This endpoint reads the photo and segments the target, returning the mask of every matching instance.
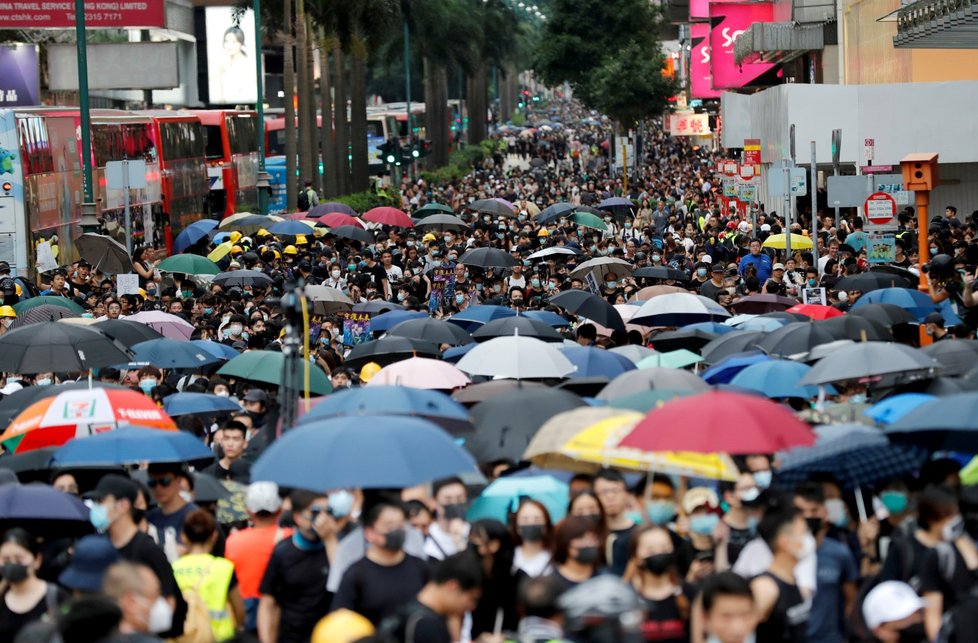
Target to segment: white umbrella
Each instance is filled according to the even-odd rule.
[[[471,380],[453,364],[439,360],[427,358],[415,357],[396,362],[384,367],[371,378],[367,386],[384,385],[396,385],[422,389],[451,390],[471,384]]]
[[[646,347],[632,344],[611,348],[610,351],[623,356],[630,360],[636,364],[648,356],[657,354],[657,351],[650,349]]]
[[[579,254],[570,248],[562,246],[556,246],[554,247],[546,248],[533,253],[527,257],[529,260],[542,259],[552,256],[561,255],[575,255]]]
[[[631,263],[621,259],[606,257],[599,257],[585,262],[579,265],[570,275],[571,278],[582,278],[589,273],[594,273],[596,279],[603,280],[606,274],[610,272],[619,275],[624,273],[631,274],[635,268]]]
[[[678,327],[705,321],[714,321],[730,317],[730,313],[713,300],[703,296],[689,293],[673,293],[659,296],[645,302],[631,319],[629,323],[650,326],[673,326]]]
[[[556,345],[533,338],[515,335],[494,338],[480,344],[465,355],[457,364],[458,369],[472,375],[480,375],[500,378],[525,379],[562,378],[577,370],[575,366],[560,352]]]

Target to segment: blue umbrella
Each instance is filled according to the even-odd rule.
[[[771,360],[772,358],[760,351],[750,351],[752,352],[739,353],[731,355],[722,360],[703,373],[702,378],[710,384],[729,384],[735,376],[750,365]]]
[[[574,212],[576,206],[569,203],[562,202],[551,205],[536,215],[536,221],[541,224],[545,224]]]
[[[338,488],[404,488],[446,477],[477,471],[476,463],[448,434],[430,422],[415,417],[372,416],[366,423],[361,417],[343,417],[304,424],[289,431],[276,441],[260,456],[251,469],[251,481],[272,481],[282,487],[306,489],[321,492]]]
[[[469,431],[473,429],[468,411],[465,407],[439,391],[398,386],[371,386],[367,387],[346,389],[324,398],[300,419],[303,424],[343,416],[370,416],[381,415],[421,417],[451,431]]]
[[[786,398],[791,397],[807,399],[818,395],[818,386],[800,386],[799,381],[807,374],[811,367],[802,363],[784,360],[768,360],[749,365],[730,380],[730,385],[759,392],[770,398]]]
[[[494,305],[478,305],[472,306],[461,312],[448,318],[448,321],[459,325],[468,332],[472,332],[479,329],[483,325],[493,320],[515,316],[516,312],[510,308]]]
[[[624,372],[637,369],[635,363],[620,354],[589,346],[567,346],[558,348],[578,370],[571,374],[574,379],[585,377],[606,377],[613,379]]]
[[[222,360],[190,342],[174,340],[167,338],[163,338],[137,343],[132,348],[134,355],[133,362],[140,363],[148,363],[160,368],[175,369],[196,369],[218,362]]]
[[[26,529],[35,536],[39,535],[78,536],[93,531],[89,522],[89,511],[83,502],[74,496],[60,491],[48,485],[37,483],[27,485],[7,484],[0,487],[0,529],[19,527]]]
[[[861,295],[853,305],[853,311],[869,304],[892,304],[903,308],[920,321],[928,314],[935,311],[941,312],[944,317],[946,325],[956,325],[962,322],[950,306],[950,301],[946,300],[939,305],[935,304],[927,294],[917,290],[904,288],[883,288]]]
[[[222,243],[229,240],[231,236],[231,232],[221,230],[221,231],[214,230],[212,233],[213,235],[212,240],[215,245]]]
[[[698,322],[681,327],[685,330],[700,330],[709,333],[720,335],[736,331],[738,329],[729,325],[712,321],[705,322]]]
[[[924,446],[932,450],[948,450],[975,453],[978,449],[978,406],[978,392],[968,392],[945,396],[921,405],[886,428],[885,432],[892,440]]]
[[[188,392],[181,392],[166,396],[163,400],[164,405],[163,410],[172,417],[185,415],[233,413],[241,410],[240,406],[229,398],[211,394]]]
[[[610,197],[599,202],[597,206],[598,209],[626,208],[631,208],[635,206],[634,202],[628,199],[620,197]]]
[[[936,400],[937,396],[921,393],[905,393],[888,397],[866,410],[864,414],[874,420],[879,424],[886,425],[894,423],[910,412],[923,404]]]
[[[219,221],[211,219],[201,219],[190,224],[182,231],[178,235],[174,241],[173,248],[173,254],[179,254],[202,239],[208,236],[208,233],[218,226]]]
[[[566,319],[551,311],[539,310],[534,310],[530,311],[526,311],[523,316],[545,323],[555,328],[568,327],[571,323]]]
[[[191,344],[199,347],[200,349],[221,360],[228,360],[232,359],[241,353],[229,345],[211,340],[199,340],[191,340]]]
[[[146,462],[155,463],[205,462],[214,460],[214,453],[192,434],[181,431],[171,431],[129,426],[83,438],[71,440],[57,450],[52,459],[52,465],[59,469],[75,466],[102,466],[125,465]]]
[[[313,229],[308,225],[295,220],[287,219],[270,225],[267,229],[268,232],[274,235],[294,236],[301,235],[312,235]]]
[[[478,346],[478,343],[473,342],[465,345],[453,347],[446,350],[442,353],[442,360],[453,363],[457,363],[466,354]]]
[[[854,489],[905,475],[918,469],[927,458],[927,453],[922,449],[893,444],[881,430],[852,423],[852,425],[833,425],[829,431],[816,430],[817,438],[814,446],[791,449],[783,456],[782,465],[777,475],[779,481],[790,484],[806,480],[816,473],[830,473],[847,489]]]
[[[401,322],[413,319],[427,317],[426,313],[420,311],[400,310],[392,310],[378,315],[370,319],[370,332],[381,331],[386,332]]]
[[[515,513],[524,497],[539,501],[546,507],[551,519],[555,523],[564,517],[569,499],[569,486],[548,474],[523,477],[501,477],[490,484],[470,506],[466,517],[470,522],[480,519],[491,518],[507,524],[511,513]]]

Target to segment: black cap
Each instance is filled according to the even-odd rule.
[[[11,271],[11,267],[7,261],[0,261],[0,273],[8,273]]]
[[[110,495],[117,500],[124,499],[134,503],[136,499],[138,491],[137,485],[129,478],[118,474],[109,474],[102,477],[99,481],[95,489],[85,495],[85,498],[96,500],[100,500]]]
[[[944,319],[943,315],[939,312],[930,312],[924,319],[924,323],[933,323],[942,326],[944,325]]]

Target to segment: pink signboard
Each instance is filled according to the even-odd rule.
[[[691,83],[691,94],[693,98],[705,99],[716,98],[720,97],[720,92],[713,90],[712,85],[710,60],[711,52],[709,35],[710,27],[708,23],[691,23],[691,33],[690,75]]]
[[[701,21],[705,22],[709,20],[709,0],[690,0],[689,4],[690,8],[690,22],[696,22]]]
[[[710,62],[712,78],[712,88],[718,90],[739,88],[750,85],[761,76],[773,69],[776,65],[765,63],[740,65],[735,62],[734,53],[734,42],[755,22],[771,22],[773,18],[773,3],[744,4],[721,2],[710,2]]]

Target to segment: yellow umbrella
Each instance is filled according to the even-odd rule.
[[[791,234],[791,246],[793,250],[809,250],[813,248],[812,240],[807,236],[795,234]],[[762,247],[780,249],[786,249],[786,242],[785,233],[769,236],[764,242]]]
[[[628,434],[642,416],[637,413],[631,416],[615,417],[600,421],[583,430],[566,443],[560,450],[562,454],[575,460],[594,463],[604,466],[641,471],[733,481],[737,479],[739,473],[731,458],[725,454],[712,454],[685,452],[664,452],[652,453],[630,448],[622,448],[617,446],[621,439]],[[633,419],[636,414],[639,419]]]
[[[529,443],[522,457],[542,468],[566,470],[578,472],[592,473],[600,468],[600,464],[582,462],[562,454],[561,449],[568,441],[583,430],[599,421],[617,418],[630,422],[632,426],[644,417],[643,414],[618,408],[582,406],[555,415],[540,427]]]
[[[208,259],[215,262],[219,261],[230,253],[233,247],[233,242],[229,241],[225,241],[214,248],[207,256]]]

